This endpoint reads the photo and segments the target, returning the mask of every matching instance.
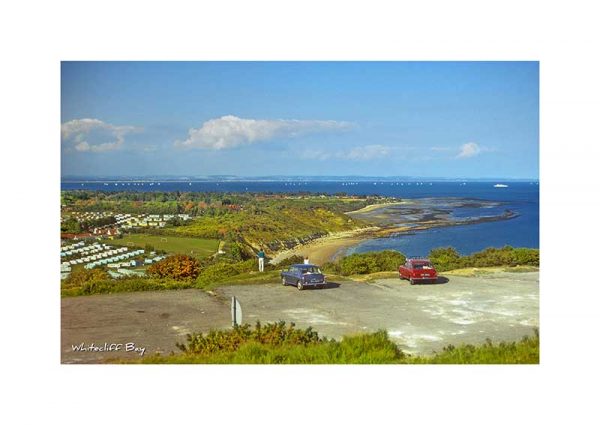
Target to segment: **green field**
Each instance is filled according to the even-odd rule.
[[[177,253],[186,254],[194,257],[201,258],[209,256],[216,253],[219,243],[217,239],[206,239],[189,237],[171,236],[161,236],[142,234],[133,234],[122,237],[122,239],[115,239],[110,241],[110,245],[135,246],[143,248],[148,244],[153,246],[155,250],[163,250],[169,253]]]

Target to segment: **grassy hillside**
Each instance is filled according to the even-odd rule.
[[[373,204],[398,200],[373,196],[364,196],[296,194],[205,193],[185,192],[113,192],[65,191],[61,193],[62,215],[68,220],[70,213],[96,211],[137,214],[170,214],[185,213],[194,218],[188,222],[179,221],[169,222],[165,228],[137,230],[146,234],[179,236],[206,239],[215,239],[239,242],[250,250],[263,246],[268,253],[285,249],[332,232],[344,231],[367,225],[361,221],[343,214]]]
[[[324,201],[318,198],[298,200],[290,199],[265,201],[234,213],[211,216],[198,216],[189,224],[172,228],[169,233],[183,236],[207,238],[223,238],[242,242],[255,248],[262,245],[268,251],[274,252],[329,233],[350,230],[366,224],[352,219],[345,215],[342,210],[360,206],[362,203],[339,200]]]
[[[111,245],[134,246],[145,248],[148,244],[155,250],[164,251],[168,253],[178,253],[185,254],[199,258],[205,257],[215,254],[219,245],[219,241],[215,239],[208,239],[174,236],[164,236],[139,233],[127,235],[120,239],[111,240]]]

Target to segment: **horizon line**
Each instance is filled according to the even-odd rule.
[[[340,178],[347,179],[351,178],[356,179],[393,179],[446,180],[516,180],[539,181],[539,177],[514,177],[502,176],[480,177],[450,176],[418,176],[396,175],[389,176],[375,175],[275,175],[256,175],[252,176],[234,175],[225,174],[221,175],[170,175],[166,174],[162,175],[69,175],[61,176],[61,182],[80,179],[91,180],[124,179],[175,179],[188,181],[193,180],[220,180],[222,181],[278,179],[286,179],[297,178],[308,179],[312,178],[321,179],[333,179]]]

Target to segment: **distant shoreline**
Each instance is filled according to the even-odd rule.
[[[179,182],[183,183],[192,182],[294,182],[302,181],[323,182],[404,182],[411,183],[424,182],[441,183],[450,182],[495,183],[511,182],[516,183],[539,183],[539,178],[519,178],[497,177],[468,178],[452,177],[445,178],[439,177],[390,176],[354,176],[350,175],[342,176],[224,176],[103,176],[105,177],[72,175],[61,178],[61,184],[78,183],[131,182]]]

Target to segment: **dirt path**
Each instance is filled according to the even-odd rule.
[[[105,343],[134,343],[136,347],[145,347],[145,353],[178,351],[174,342],[183,342],[187,333],[193,331],[207,331],[212,328],[228,328],[230,324],[229,296],[235,295],[242,304],[244,322],[293,321],[300,327],[311,326],[323,335],[336,338],[355,333],[386,329],[393,340],[406,352],[428,354],[449,344],[482,343],[487,339],[512,341],[533,333],[533,329],[539,326],[539,272],[508,273],[502,272],[479,277],[450,276],[450,280],[443,284],[410,286],[407,282],[396,279],[383,279],[370,284],[351,282],[332,283],[328,289],[299,291],[293,287],[272,284],[222,287],[218,289],[216,298],[197,290],[149,292],[66,298],[62,299],[62,363],[93,363],[109,358],[138,356],[139,352],[121,350],[111,352],[73,351],[73,345],[94,343],[95,347],[103,347]]]
[[[188,333],[195,331],[207,332],[212,328],[224,328],[231,324],[229,309],[218,299],[200,290],[191,290],[143,292],[63,298],[61,311],[62,321],[61,347],[63,363],[94,363],[111,358],[133,358],[141,352],[126,351],[128,343],[132,343],[138,348],[145,348],[144,355],[156,352],[167,354],[172,351],[179,352],[175,345],[176,342],[184,342]],[[123,344],[118,351],[77,351],[72,348],[83,344],[85,348],[92,344],[96,347],[103,348],[105,344]]]

